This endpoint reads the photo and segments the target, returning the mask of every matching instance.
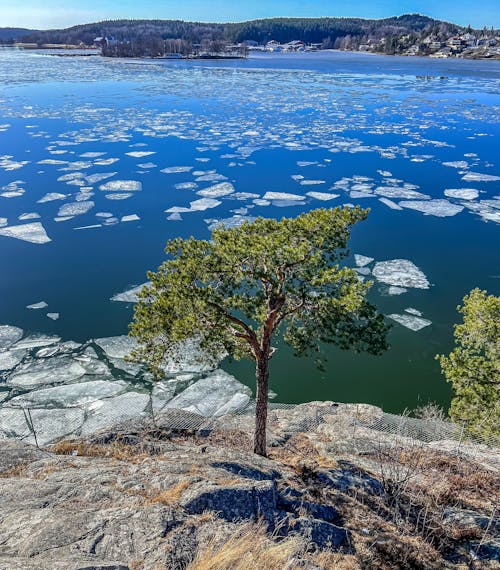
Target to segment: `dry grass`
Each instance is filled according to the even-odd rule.
[[[224,539],[215,535],[207,545],[196,552],[194,560],[187,566],[186,570],[298,570],[304,567],[304,563],[314,564],[319,568],[327,570],[361,570],[361,567],[354,556],[335,553],[329,551],[319,552],[310,552],[309,546],[303,538],[296,536],[291,536],[281,539],[267,534],[263,524],[247,523],[236,525],[234,531]]]
[[[0,478],[5,478],[5,479],[13,477],[20,477],[24,475],[26,469],[29,465],[29,463],[22,462],[8,469],[4,470],[0,472]]]
[[[131,463],[138,463],[151,456],[144,452],[142,453],[138,452],[137,446],[124,444],[116,441],[109,444],[91,444],[80,441],[64,440],[53,445],[51,449],[52,452],[59,455],[71,455],[93,457],[102,457],[113,458],[121,461],[125,461]]]
[[[191,482],[190,480],[184,480],[173,486],[157,494],[158,495],[149,496],[149,502],[153,504],[174,505],[178,504],[183,492],[190,486]]]

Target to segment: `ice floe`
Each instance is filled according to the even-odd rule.
[[[47,359],[31,362],[24,364],[8,377],[7,383],[12,386],[21,387],[25,389],[33,388],[40,385],[69,383],[83,377],[86,373],[85,368],[68,356],[56,356],[50,359]]]
[[[394,259],[392,260],[377,262],[372,271],[373,276],[380,282],[399,287],[407,287],[423,289],[427,289],[431,286],[425,275],[415,264],[408,260],[404,259]]]
[[[141,218],[136,214],[132,214],[130,215],[126,215],[121,217],[121,222],[127,222],[136,221],[140,221]]]
[[[25,411],[21,409],[9,408],[4,407],[0,409],[0,438],[2,434],[6,437],[14,437],[29,443],[43,446],[79,431],[84,421],[85,415],[83,410],[78,408],[60,409],[37,409],[31,410],[28,417]]]
[[[393,320],[397,322],[403,326],[415,332],[420,330],[432,324],[432,322],[428,320],[414,315],[404,314],[389,314],[388,317]]]
[[[34,303],[27,306],[25,307],[28,309],[36,310],[45,308],[49,305],[44,301],[39,301],[41,302]]]
[[[459,213],[464,209],[464,206],[450,203],[448,200],[442,199],[432,199],[434,200],[422,201],[417,200],[411,201],[403,201],[399,202],[399,205],[404,208],[416,210],[428,215],[432,215],[438,217],[449,217],[454,216]]]
[[[51,192],[46,194],[36,202],[38,203],[42,203],[54,201],[59,200],[66,199],[68,195],[60,193],[55,192]]]
[[[374,258],[358,254],[354,254],[355,263],[357,267],[363,267],[369,264],[374,261]]]
[[[500,181],[500,176],[486,174],[473,172],[469,172],[463,176],[462,180],[466,181],[485,182],[489,182]]]
[[[472,200],[476,199],[479,195],[479,191],[475,189],[468,189],[463,188],[463,189],[444,189],[444,195],[448,197],[455,198],[459,199]]]
[[[235,192],[234,186],[228,182],[223,182],[210,187],[196,192],[199,195],[209,198],[215,198],[229,195]]]
[[[128,180],[112,180],[100,186],[100,190],[107,192],[134,192],[142,190],[142,184],[140,181]]]
[[[165,408],[174,408],[196,413],[200,414],[207,417],[218,417],[225,414],[232,413],[242,410],[249,404],[250,400],[251,392],[249,388],[239,382],[232,376],[222,370],[216,370],[212,374],[205,378],[199,380],[190,386],[180,394],[166,404]]]
[[[21,339],[23,335],[23,331],[21,328],[9,325],[0,325],[0,349],[6,349],[17,342]]]
[[[83,215],[92,209],[95,205],[93,201],[82,201],[78,202],[64,204],[59,208],[58,215],[59,217]]]
[[[186,173],[190,172],[193,168],[192,166],[176,166],[172,167],[168,167],[161,170],[162,173],[169,174],[173,174]]]
[[[31,223],[14,226],[9,226],[0,228],[0,235],[17,239],[37,244],[42,244],[50,242],[51,240],[46,233],[45,229],[39,221]]]
[[[311,191],[306,193],[306,197],[307,196],[311,198],[323,201],[328,201],[339,197],[339,194],[330,193],[322,192]]]
[[[35,390],[10,399],[7,404],[8,407],[43,408],[64,408],[79,407],[87,403],[119,395],[121,393],[125,392],[128,386],[126,382],[122,381],[112,381],[108,380],[95,380]]]
[[[136,303],[138,300],[137,294],[143,289],[143,287],[151,285],[150,281],[136,286],[121,293],[116,294],[110,298],[112,301],[121,302],[132,303]]]

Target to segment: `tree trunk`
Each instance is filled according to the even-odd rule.
[[[264,356],[257,359],[256,366],[256,377],[257,389],[256,408],[255,423],[254,446],[254,453],[265,457],[267,456],[266,447],[267,408],[268,406],[268,382],[269,378],[268,359],[267,353]]]

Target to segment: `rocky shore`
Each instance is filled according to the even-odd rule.
[[[127,421],[89,436],[67,439],[41,449],[11,438],[0,441],[0,566],[3,570],[68,570],[247,569],[262,564],[261,554],[270,568],[308,569],[415,568],[497,568],[500,560],[498,505],[498,452],[464,443],[459,450],[448,441],[425,442],[373,429],[383,411],[370,405],[340,405],[327,402],[301,405],[289,410],[273,410],[270,415],[269,459],[251,454],[252,416],[239,416],[235,420],[215,423],[207,430],[172,430],[171,411],[163,410],[153,419]]]

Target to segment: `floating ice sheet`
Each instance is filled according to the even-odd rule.
[[[0,325],[0,349],[6,349],[21,339],[23,335],[23,331],[21,328],[9,325]]]
[[[500,181],[500,176],[485,174],[473,172],[469,172],[462,177],[462,180],[466,181],[487,182]]]
[[[123,381],[110,381],[111,379],[105,380],[96,380],[53,387],[36,390],[30,392],[13,398],[8,402],[8,407],[43,408],[65,408],[78,407],[88,403],[117,395],[124,392],[127,387],[127,383]]]
[[[95,205],[93,201],[81,201],[77,202],[64,204],[60,207],[58,212],[58,216],[71,216],[82,215],[86,213],[92,209]]]
[[[369,264],[374,261],[374,258],[358,254],[354,254],[355,264],[356,262],[357,267],[363,267]]]
[[[180,394],[166,404],[165,408],[181,409],[187,411],[200,414],[206,417],[217,417],[229,413],[233,413],[243,409],[247,406],[250,401],[251,392],[249,388],[239,382],[232,376],[222,370],[216,370],[211,375],[196,382],[187,388]]]
[[[399,202],[400,207],[416,210],[428,215],[432,215],[438,217],[449,217],[454,216],[462,211],[464,207],[460,205],[450,203],[448,200],[442,199],[433,199],[435,200],[421,201],[417,200],[413,201],[403,201]]]
[[[311,198],[323,201],[328,201],[339,197],[339,194],[320,192],[311,191],[306,193],[306,197],[307,196]]]
[[[46,194],[36,202],[39,203],[43,203],[48,202],[65,199],[68,195],[60,193],[55,192],[51,192]]]
[[[194,168],[191,166],[176,166],[172,167],[168,167],[161,170],[162,173],[168,174],[172,174],[185,173],[189,172]]]
[[[475,200],[479,195],[479,191],[475,189],[467,189],[445,189],[444,192],[445,196],[453,198],[469,200]]]
[[[134,192],[142,190],[142,183],[138,181],[130,180],[114,180],[106,183],[100,186],[100,190],[107,192]]]
[[[203,198],[190,202],[190,211],[203,211],[207,209],[215,208],[221,204],[221,202],[215,199],[209,198]]]
[[[52,358],[34,361],[23,365],[10,375],[7,381],[9,385],[28,389],[41,385],[70,383],[82,377],[86,374],[86,370],[77,362],[72,359],[68,356],[56,356]]]
[[[405,259],[395,259],[386,261],[377,262],[374,267],[372,273],[380,282],[399,287],[407,287],[423,289],[428,289],[430,285],[424,273],[414,264],[410,261]]]
[[[41,302],[34,303],[27,306],[27,307],[25,308],[34,310],[46,308],[49,305],[44,301],[39,301]]]
[[[391,314],[387,316],[397,322],[403,326],[415,332],[420,330],[432,324],[432,322],[417,316],[405,314]]]
[[[139,300],[137,296],[144,286],[148,286],[152,284],[149,281],[144,283],[136,286],[121,293],[114,295],[110,300],[118,302],[135,303]]]
[[[306,198],[304,196],[290,193],[281,192],[267,191],[263,197],[264,200],[277,201],[275,200],[282,201],[302,201]]]
[[[30,223],[14,226],[9,226],[0,228],[0,235],[17,239],[37,244],[42,244],[50,242],[51,240],[47,235],[43,225],[39,222]]]
[[[235,192],[234,186],[230,182],[223,182],[205,189],[197,191],[197,194],[209,198],[215,198],[229,195]]]

